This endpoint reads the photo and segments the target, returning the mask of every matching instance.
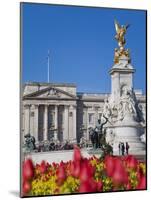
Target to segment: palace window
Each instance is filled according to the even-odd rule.
[[[90,113],[88,114],[89,124],[93,124],[94,122],[94,113]]]

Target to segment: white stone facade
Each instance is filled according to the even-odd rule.
[[[82,137],[86,142],[90,143],[89,132],[89,127],[95,127],[99,118],[101,118],[104,109],[105,103],[105,99],[110,98],[111,94],[91,93],[77,93],[75,84],[62,84],[40,83],[36,83],[26,83],[23,88],[22,108],[21,129],[24,142],[24,135],[29,133],[35,137],[37,143],[42,141],[46,141],[53,140],[62,142],[66,141],[75,142],[79,142]],[[143,113],[144,121],[146,114],[146,99],[139,89],[135,93],[139,104],[138,104]],[[112,94],[116,93],[118,89],[115,82],[120,80],[118,74],[113,74],[112,80],[114,86],[112,89]],[[108,122],[107,126],[112,126]],[[145,129],[145,125],[142,131],[142,133]]]

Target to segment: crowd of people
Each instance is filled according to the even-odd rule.
[[[48,142],[50,143],[39,143],[36,147],[37,151],[40,152],[54,151],[65,150],[71,150],[75,147],[74,146],[73,144],[68,142],[62,143]]]
[[[58,142],[56,143],[52,141],[42,142],[37,145],[36,146],[34,137],[29,134],[28,133],[25,137],[25,142],[24,147],[25,147],[27,151],[32,151],[45,152],[49,151],[66,150],[70,150],[74,149],[74,143],[67,141],[63,143]],[[124,145],[124,142],[119,142],[118,149],[119,147],[119,155],[122,156],[120,155],[124,156],[126,154],[128,155],[129,153],[129,149],[130,147],[127,141]],[[77,144],[80,148],[87,147],[87,145],[84,145],[83,147],[83,143],[79,142],[81,143]],[[106,145],[105,144],[107,145],[107,143],[102,143],[102,147]],[[110,146],[109,144],[108,146]]]

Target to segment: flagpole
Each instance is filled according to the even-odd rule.
[[[47,77],[48,75],[47,79],[48,77],[48,84],[50,81],[50,53],[48,49],[47,63],[47,68],[48,72]]]

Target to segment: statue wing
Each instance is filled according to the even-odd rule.
[[[130,24],[127,24],[125,27],[126,31],[130,26]]]
[[[121,27],[117,21],[118,20],[114,20],[115,28],[115,29],[118,34],[120,30],[121,28]]]

